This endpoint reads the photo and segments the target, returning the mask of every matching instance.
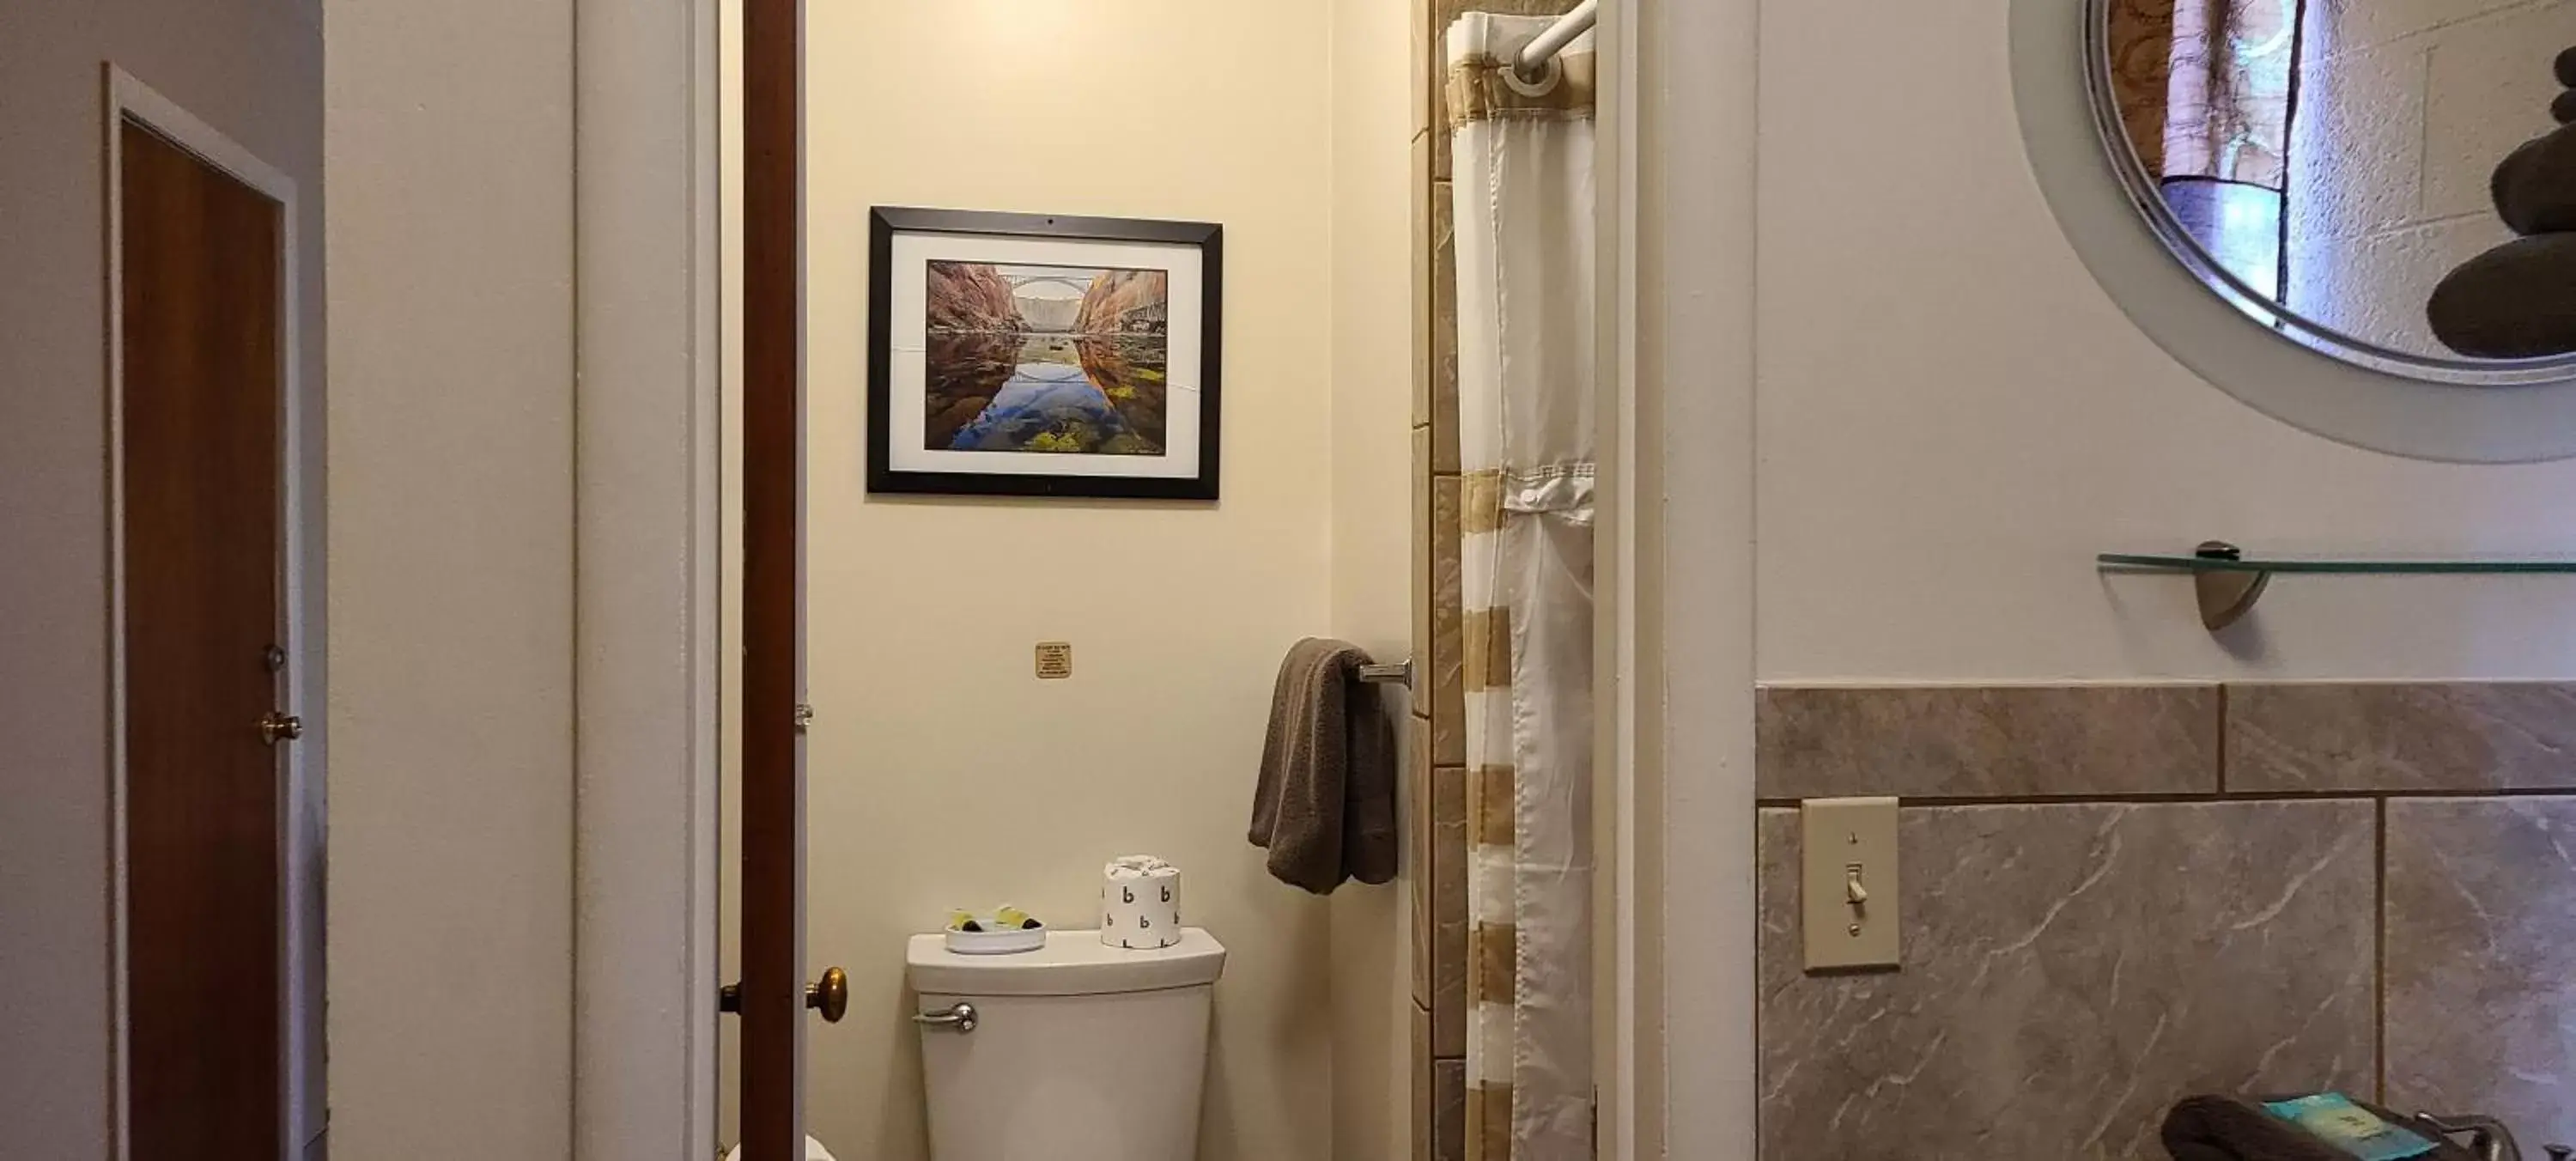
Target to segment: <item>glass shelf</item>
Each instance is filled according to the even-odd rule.
[[[2191,575],[2204,626],[2214,632],[2230,626],[2249,612],[2276,574],[2399,575],[2497,575],[2576,574],[2576,556],[2359,557],[2293,554],[2250,556],[2226,542],[2210,541],[2191,553],[2097,553],[2097,567],[2105,571],[2149,571]]]
[[[2343,574],[2347,575],[2500,574],[2576,574],[2576,557],[2540,557],[2366,558],[2313,555],[2274,555],[2233,558],[2164,553],[2100,553],[2096,562],[2105,568],[2192,572]]]

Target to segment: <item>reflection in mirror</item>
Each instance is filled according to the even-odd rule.
[[[2170,249],[2224,297],[2288,337],[2325,352],[2394,373],[2472,383],[2525,382],[2576,374],[2576,231],[2576,194],[2576,128],[2556,127],[2576,115],[2576,52],[2555,60],[2576,38],[2576,0],[2094,0],[2092,83],[2115,163]]]

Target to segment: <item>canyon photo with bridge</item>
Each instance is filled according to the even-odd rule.
[[[935,261],[927,263],[924,449],[1123,456],[1161,456],[1166,451],[1168,274],[1161,270]]]

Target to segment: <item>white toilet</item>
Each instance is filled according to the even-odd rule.
[[[930,1145],[934,1161],[1195,1161],[1213,990],[1227,952],[1203,929],[1187,928],[1180,943],[1160,950],[1128,950],[1102,945],[1096,931],[1050,931],[1045,947],[1024,953],[980,956],[951,953],[940,935],[915,935],[908,948],[909,982],[917,994]]]

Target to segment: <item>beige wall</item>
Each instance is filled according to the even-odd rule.
[[[1380,0],[1336,0],[1332,7],[1332,145],[1331,632],[1392,660],[1412,649],[1411,423],[1416,349],[1412,311],[1412,160],[1423,104],[1415,84],[1412,6]],[[1356,1161],[1407,1157],[1413,1137],[1413,886],[1428,869],[1412,857],[1395,885],[1383,888],[1346,887],[1330,898],[1333,1029],[1333,1156]],[[1407,694],[1386,692],[1390,721],[1407,721]],[[1407,771],[1407,786],[1428,771]]]
[[[1311,1160],[1333,1152],[1329,907],[1267,878],[1242,836],[1272,676],[1285,645],[1338,624],[1333,596],[1333,128],[1317,82],[1330,59],[1330,8],[1191,4],[1177,0],[827,4],[809,10],[809,674],[819,723],[809,738],[809,958],[850,969],[855,1001],[847,1021],[812,1029],[808,1127],[844,1156],[922,1157],[918,1059],[902,989],[902,941],[955,906],[1015,902],[1073,926],[1092,910],[1100,862],[1119,853],[1156,852],[1186,868],[1190,919],[1213,930],[1233,952],[1218,997],[1206,1156]],[[883,204],[1194,219],[1226,226],[1224,501],[1216,505],[869,499],[862,493],[866,208]],[[1030,672],[1034,641],[1071,640],[1074,679],[1040,684]]]
[[[566,1157],[571,1147],[573,823],[573,29],[571,0],[469,0],[434,4],[335,3],[330,10],[328,161],[336,194],[327,237],[331,251],[331,701],[331,1146],[340,1157]]]
[[[2576,585],[2559,580],[2283,578],[2247,627],[2221,641],[2199,628],[2186,579],[2097,575],[2091,555],[2113,549],[2177,550],[2214,536],[2259,549],[2396,553],[2549,551],[2576,544],[2576,465],[2454,466],[2408,460],[2333,443],[2262,415],[2193,375],[2132,325],[2070,249],[2031,175],[2008,81],[2007,0],[1978,0],[1968,8],[1771,2],[1761,5],[1758,312],[1758,661],[1764,680],[2045,680],[2159,677],[2564,677],[2576,672]],[[1906,94],[1905,132],[1850,114],[1850,77]]]
[[[0,272],[0,451],[0,663],[0,906],[0,1117],[12,1156],[105,1157],[111,1112],[107,716],[107,554],[104,225],[104,61],[123,68],[298,182],[304,247],[301,371],[307,387],[306,464],[319,458],[323,328],[321,265],[322,70],[319,3],[104,0],[0,6]],[[320,599],[319,567],[310,567],[308,593]]]

